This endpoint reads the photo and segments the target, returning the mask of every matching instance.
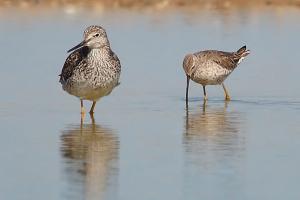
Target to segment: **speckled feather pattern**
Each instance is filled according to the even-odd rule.
[[[95,48],[83,47],[71,53],[68,57],[63,67],[62,72],[60,76],[60,81],[64,90],[70,94],[80,98],[80,99],[85,100],[97,101],[102,97],[110,94],[115,87],[119,84],[119,80],[121,71],[121,65],[119,60],[115,53],[111,49],[107,40],[106,44],[100,48]],[[84,32],[84,36],[90,32],[88,31],[95,31],[92,29],[99,28],[96,26],[91,26]]]
[[[189,54],[184,58],[183,65],[185,72],[191,79],[197,83],[204,85],[214,85],[221,84],[232,72],[237,66],[242,59],[250,53],[244,46],[236,52],[226,52],[213,50],[201,51],[193,54]]]

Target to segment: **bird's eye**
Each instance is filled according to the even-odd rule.
[[[94,37],[99,37],[99,33],[98,32],[95,36],[94,34]]]

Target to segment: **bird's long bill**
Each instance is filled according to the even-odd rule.
[[[67,51],[69,53],[84,46],[86,45],[86,41],[82,41],[82,42],[72,48]]]

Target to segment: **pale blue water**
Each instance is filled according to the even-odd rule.
[[[156,13],[127,11],[117,11],[100,13],[84,11],[71,15],[62,11],[34,13],[2,10],[0,19],[1,71],[0,125],[1,129],[0,152],[0,199],[24,200],[41,199],[112,199],[130,200],[135,199],[150,200],[213,199],[300,199],[299,184],[300,112],[299,55],[300,10],[291,8],[277,10],[271,8],[257,11],[232,11],[222,15],[217,11],[179,12]],[[102,99],[96,106],[95,122],[88,116],[80,123],[80,104],[77,99],[63,92],[58,81],[58,75],[67,55],[66,50],[80,42],[84,28],[91,24],[100,24],[106,28],[114,51],[118,54],[122,64],[121,85],[108,97]],[[233,99],[226,105],[221,87],[207,87],[209,100],[203,107],[202,88],[198,85],[191,83],[189,109],[185,109],[185,76],[182,69],[182,59],[186,53],[207,49],[235,50],[246,44],[252,52],[225,82]],[[87,109],[91,103],[86,103]]]

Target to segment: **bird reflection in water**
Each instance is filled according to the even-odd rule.
[[[215,105],[210,106],[205,102],[200,110],[198,106],[195,110],[190,111],[188,107],[186,107],[185,125],[184,142],[185,150],[190,160],[194,163],[198,161],[203,165],[216,165],[220,161],[229,160],[240,155],[243,151],[244,147],[244,137],[241,130],[244,122],[242,113],[235,111],[229,111],[229,102],[225,102],[223,106]]]
[[[184,183],[183,185],[184,189],[183,194],[187,199],[191,199],[196,196],[200,199],[244,199],[243,196],[240,196],[235,192],[244,190],[243,182],[245,171],[245,138],[243,133],[244,119],[243,113],[235,110],[239,110],[235,106],[229,102],[221,103],[211,101],[201,107],[186,109],[185,126],[183,137],[184,159]]]
[[[89,200],[98,199],[114,199],[116,197],[118,188],[118,162],[119,146],[118,137],[109,129],[96,124],[92,115],[91,118],[91,124],[85,124],[81,123],[77,125],[71,125],[62,131],[61,142],[62,140],[61,151],[64,161],[64,176],[66,180],[67,188],[67,193],[63,195],[68,199],[85,199]]]

